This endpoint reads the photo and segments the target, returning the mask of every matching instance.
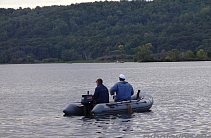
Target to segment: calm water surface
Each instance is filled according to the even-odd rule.
[[[177,136],[191,136],[194,138],[198,136],[204,136],[201,138],[210,138],[211,132],[211,62],[176,62],[174,63],[129,63],[119,64],[111,63],[67,64],[49,64],[5,65],[0,65],[0,137],[16,138],[28,137],[32,138],[49,137],[60,137],[64,138],[71,137],[132,137],[151,138],[170,135],[173,138]],[[105,85],[109,88],[118,81],[118,75],[121,73],[125,75],[127,80],[134,88],[136,92],[140,89],[141,91],[146,93],[154,91],[154,104],[150,112],[140,113],[134,113],[130,115],[107,116],[98,118],[85,118],[81,116],[64,117],[62,112],[65,107],[72,102],[79,102],[82,95],[89,91],[93,94],[96,86],[95,82],[97,78],[102,78]]]

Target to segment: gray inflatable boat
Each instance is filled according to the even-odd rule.
[[[93,103],[92,95],[89,95],[89,93],[86,95],[82,95],[81,103],[73,103],[67,106],[63,111],[65,116],[84,116],[107,115],[120,114],[124,114],[136,112],[144,112],[149,111],[152,106],[153,102],[153,98],[151,95],[147,94],[140,93],[140,89],[136,95],[132,96],[130,101],[114,102],[107,103],[103,103],[95,105]]]

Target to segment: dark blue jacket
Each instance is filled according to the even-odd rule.
[[[116,95],[115,102],[117,102],[127,100],[131,100],[131,97],[134,93],[133,87],[127,82],[125,81],[119,81],[121,82],[117,82],[110,90],[110,94],[113,95],[114,95],[116,91]]]
[[[95,89],[95,92],[93,96],[93,100],[96,101],[96,104],[101,103],[109,103],[109,95],[108,90],[103,84],[99,84]]]

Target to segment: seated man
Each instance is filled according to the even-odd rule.
[[[117,102],[131,100],[131,97],[134,93],[133,87],[127,82],[125,80],[125,76],[122,74],[120,74],[119,77],[120,82],[117,82],[110,90],[110,94],[113,95],[114,95],[116,91],[116,95],[115,102]]]
[[[94,104],[103,103],[109,103],[109,95],[108,90],[103,84],[102,85],[103,81],[102,79],[98,79],[96,82],[97,86],[95,89],[95,92],[93,96]]]

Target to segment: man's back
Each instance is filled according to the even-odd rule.
[[[99,84],[95,89],[95,94],[94,92],[93,99],[95,100],[97,104],[100,103],[108,103],[109,101],[109,95],[108,90],[103,84]]]
[[[119,81],[121,82],[117,82],[110,90],[110,94],[113,95],[114,95],[115,91],[116,93],[116,97],[115,102],[127,100],[131,100],[131,95],[135,94],[134,93],[133,88],[128,82],[124,81]]]

